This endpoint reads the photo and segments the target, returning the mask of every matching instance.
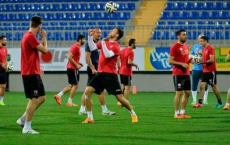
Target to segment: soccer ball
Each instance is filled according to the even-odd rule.
[[[105,11],[109,13],[113,13],[117,10],[118,6],[117,4],[111,1],[109,2],[107,2],[105,6]]]
[[[195,56],[194,57],[194,63],[198,63],[202,62],[202,56],[198,55],[197,55]]]

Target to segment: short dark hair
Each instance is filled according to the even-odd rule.
[[[0,38],[0,40],[2,40],[7,37],[5,35],[1,35]]]
[[[186,30],[185,29],[181,29],[177,31],[176,32],[176,36],[178,36],[182,33],[180,32],[186,32]]]
[[[124,33],[125,32],[118,27],[115,28],[118,30],[117,32],[119,36],[118,35],[117,41],[121,38],[123,37]]]
[[[135,43],[136,40],[132,38],[129,40],[129,46],[130,46]]]
[[[85,38],[85,36],[81,34],[79,34],[77,38],[77,41],[81,40]]]
[[[33,16],[31,19],[31,24],[30,24],[32,28],[36,28],[37,27],[41,24],[42,24],[42,20],[43,21],[41,17],[37,16]]]
[[[202,36],[200,39],[206,40],[208,43],[209,40],[207,36]]]

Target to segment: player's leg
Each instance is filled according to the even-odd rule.
[[[192,92],[191,90],[192,94],[192,99],[193,97],[192,105],[195,105],[196,103],[197,93],[197,89],[199,81],[200,77],[199,79],[199,74],[198,73],[200,72],[193,70],[192,73]]]
[[[202,103],[203,105],[203,100],[205,89],[206,84],[207,86],[207,82],[209,82],[209,73],[203,73],[202,76],[200,84],[200,88],[199,97],[198,103],[197,103],[194,105],[192,106],[195,108],[202,108],[203,107]]]
[[[184,82],[182,87],[183,87],[184,92],[182,100],[182,104],[180,112],[180,116],[181,114],[183,118],[191,118],[191,116],[186,115],[185,111],[188,103],[189,98],[191,91],[190,92],[191,88],[191,85],[190,76],[184,76],[183,82]]]
[[[230,109],[229,108],[230,98],[230,88],[227,93],[226,103],[223,109],[226,110]]]
[[[6,84],[0,84],[0,106],[4,106],[6,104],[3,102],[5,93]]]
[[[85,103],[87,111],[87,118],[81,123],[94,123],[94,120],[92,110],[92,98],[91,96],[92,94],[95,90],[93,87],[89,86],[85,89],[84,93],[85,101]]]
[[[68,79],[69,84],[71,84],[72,88],[71,86],[70,95],[68,101],[66,104],[66,106],[77,106],[77,104],[73,103],[73,99],[76,92],[78,88],[78,84],[80,79],[79,71],[77,70],[71,69],[67,69]]]
[[[204,98],[204,104],[208,104],[207,98],[208,100],[208,96],[209,88],[208,90],[208,85],[207,83],[205,87]]]
[[[117,112],[111,111],[109,110],[106,105],[105,95],[105,91],[103,91],[99,96],[98,94],[98,99],[101,105],[102,111],[102,115],[115,115],[116,113]]]
[[[5,71],[1,72],[0,73],[0,106],[4,106],[5,105],[3,101],[4,99],[6,86],[6,82],[7,80],[6,79],[7,75]]]
[[[213,105],[213,108],[221,108],[223,105],[221,99],[220,91],[219,90],[217,86],[217,77],[216,72],[212,72],[208,75],[210,75],[209,81],[210,79],[209,84],[211,85],[213,92],[214,92],[217,99],[217,103],[214,107]]]
[[[77,106],[77,104],[73,103],[73,99],[76,92],[78,88],[78,85],[76,84],[72,84],[72,87],[70,91],[70,95],[68,99],[68,103],[67,101],[66,106]]]

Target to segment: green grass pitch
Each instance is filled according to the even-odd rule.
[[[32,128],[41,133],[38,135],[23,135],[21,132],[21,128],[15,123],[25,110],[26,105],[28,100],[24,98],[24,93],[10,92],[6,92],[4,101],[7,106],[0,106],[0,145],[60,145],[93,144],[91,145],[100,144],[109,145],[113,144],[126,145],[143,144],[156,145],[160,144],[164,145],[168,144],[173,145],[185,144],[186,145],[205,144],[212,145],[229,143],[230,125],[230,110],[214,109],[212,107],[216,102],[214,94],[209,92],[208,105],[206,105],[202,108],[194,108],[190,105],[192,98],[190,97],[186,112],[187,114],[193,117],[190,119],[173,119],[174,109],[173,105],[174,93],[139,93],[131,96],[130,99],[131,104],[135,107],[134,109],[138,116],[139,122],[137,123],[132,123],[130,113],[122,107],[116,106],[117,102],[114,96],[106,96],[107,106],[110,110],[118,112],[115,116],[103,116],[101,113],[101,108],[96,95],[93,95],[93,112],[95,123],[93,124],[80,124],[87,116],[78,116],[79,107],[67,107],[65,104],[68,98],[68,94],[65,94],[62,98],[62,106],[57,105],[53,97],[54,93],[47,93],[47,100],[36,113],[33,119]],[[82,93],[76,93],[74,100],[79,106]],[[226,93],[221,93],[223,102],[225,104],[226,97]]]

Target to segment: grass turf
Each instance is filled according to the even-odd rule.
[[[24,93],[10,92],[6,92],[4,101],[7,106],[0,106],[0,145],[45,145],[82,144],[133,144],[171,144],[184,144],[188,145],[197,144],[207,144],[211,145],[229,143],[230,125],[230,117],[229,110],[226,111],[222,109],[213,109],[212,106],[215,105],[216,101],[214,94],[209,92],[208,105],[206,105],[202,108],[192,108],[190,104],[192,100],[191,96],[186,111],[187,114],[193,117],[190,119],[173,119],[174,111],[173,103],[174,93],[139,93],[130,97],[130,101],[135,108],[134,109],[138,116],[139,123],[131,123],[131,117],[128,111],[122,107],[118,107],[115,97],[106,95],[107,108],[118,113],[114,116],[103,116],[101,113],[101,108],[96,95],[93,95],[93,112],[95,123],[93,124],[80,124],[87,116],[78,116],[79,107],[67,107],[65,104],[68,98],[68,94],[64,95],[62,100],[63,106],[58,106],[53,97],[54,93],[47,93],[47,100],[36,113],[33,119],[32,128],[41,133],[38,135],[23,135],[20,127],[15,124],[16,120],[21,116],[24,111],[28,100],[25,100]],[[80,97],[83,93],[77,93],[74,98],[74,102],[80,105]],[[226,93],[222,93],[222,97],[223,103],[225,103]]]

